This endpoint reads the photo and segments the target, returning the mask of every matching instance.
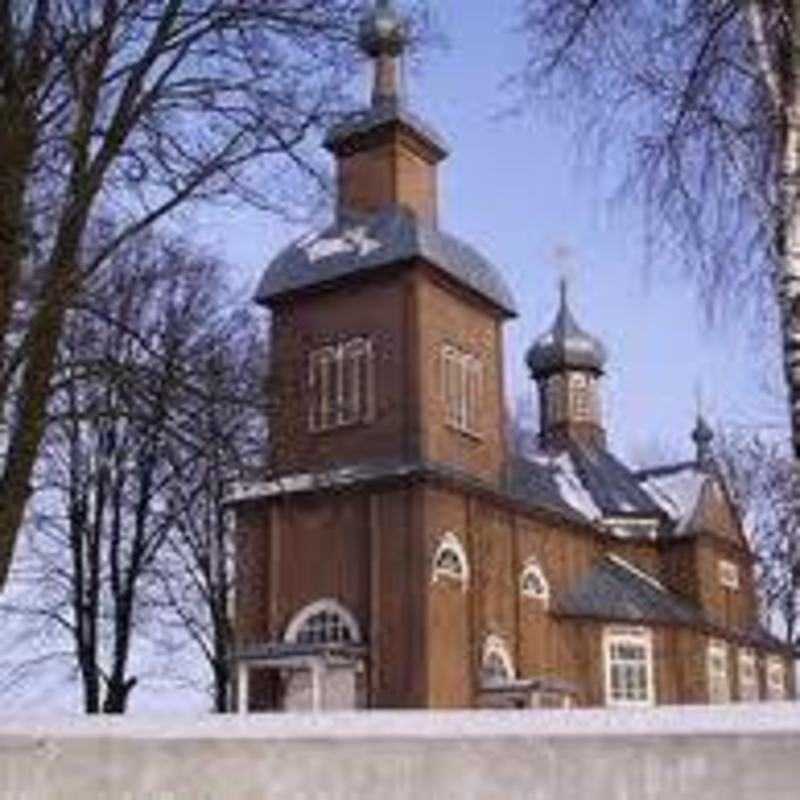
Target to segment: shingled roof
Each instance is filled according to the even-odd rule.
[[[437,268],[491,303],[510,317],[516,314],[514,299],[502,276],[489,260],[472,247],[402,207],[394,206],[373,215],[344,216],[320,234],[305,237],[290,246],[277,256],[264,273],[256,294],[257,302],[267,304],[280,295],[324,284],[352,275],[373,273],[383,268],[419,258]]]
[[[670,591],[654,578],[616,556],[607,556],[582,580],[572,589],[557,599],[554,606],[556,612],[568,616],[575,616],[636,623],[651,623],[685,625],[701,625],[706,622],[700,611]]]

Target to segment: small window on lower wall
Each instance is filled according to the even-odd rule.
[[[758,676],[756,662],[756,656],[754,650],[742,648],[738,654],[738,677],[739,691],[738,696],[740,701],[745,702],[755,702],[759,700],[759,693]]]
[[[728,644],[721,640],[710,640],[708,644],[707,657],[708,693],[709,702],[718,704],[730,702],[731,698],[730,679],[728,665]]]
[[[768,657],[766,667],[766,677],[767,699],[773,701],[781,701],[787,699],[786,680],[786,672],[784,660],[779,657]]]
[[[655,703],[652,633],[648,628],[632,627],[611,627],[604,630],[604,646],[606,706],[651,706]]]

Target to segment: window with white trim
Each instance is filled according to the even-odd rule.
[[[745,648],[740,648],[738,654],[738,669],[739,699],[742,702],[755,702],[759,700],[759,689],[756,656],[755,652],[751,649]]]
[[[372,421],[374,416],[375,396],[375,370],[373,348],[370,339],[363,337],[356,337],[340,344],[323,347],[311,352],[309,359],[308,389],[309,393],[309,428],[313,433]]]
[[[739,570],[737,565],[733,562],[724,559],[719,561],[718,565],[719,579],[720,585],[731,590],[738,590],[740,586]]]
[[[549,598],[549,584],[539,563],[536,558],[531,558],[526,561],[521,574],[520,581],[520,592],[523,597],[539,600],[546,604]]]
[[[465,589],[469,580],[469,568],[466,553],[458,537],[451,532],[447,532],[442,537],[434,554],[432,576],[433,584],[442,579],[460,582]]]
[[[355,643],[362,641],[360,629],[353,615],[334,599],[323,599],[310,604],[297,613],[287,627],[284,641],[302,644]]]
[[[605,662],[606,706],[650,706],[655,704],[652,634],[648,628],[637,628],[611,627],[604,630],[604,658]]]
[[[483,390],[483,367],[480,359],[451,345],[444,345],[441,350],[442,364],[442,389],[445,405],[445,420],[448,425],[462,432],[474,435],[480,435],[480,419]]]
[[[711,639],[708,644],[707,653],[707,666],[709,702],[718,704],[729,703],[731,699],[731,692],[728,662],[728,646],[725,641]]]
[[[483,686],[494,686],[510,682],[514,679],[515,672],[511,658],[502,638],[493,634],[486,637],[483,650],[481,665],[481,681]]]
[[[766,668],[766,679],[767,699],[773,701],[781,701],[787,699],[786,676],[786,670],[784,660],[779,657],[772,656],[767,659]]]
[[[570,376],[571,414],[572,418],[577,421],[585,421],[591,419],[590,399],[589,395],[590,387],[588,376],[580,372],[574,373]]]

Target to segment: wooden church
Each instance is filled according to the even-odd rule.
[[[754,559],[711,454],[711,433],[701,418],[694,432],[696,459],[636,473],[608,450],[600,399],[606,356],[602,345],[577,325],[563,290],[554,323],[530,348],[526,361],[539,394],[540,434],[519,452],[509,450],[504,382],[503,326],[515,313],[514,300],[497,269],[474,248],[443,231],[438,222],[437,168],[448,152],[438,135],[406,108],[400,88],[399,62],[406,45],[405,25],[389,3],[379,1],[363,22],[359,38],[376,71],[371,106],[333,129],[324,143],[336,160],[338,187],[336,219],[328,229],[293,244],[268,265],[256,299],[271,311],[271,380],[276,396],[270,412],[270,466],[264,481],[238,487],[232,500],[236,521],[236,690],[239,711],[362,708],[423,708],[636,706],[786,699],[794,694],[791,654],[761,627],[753,573]]]

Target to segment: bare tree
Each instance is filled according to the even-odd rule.
[[[554,90],[556,97],[576,100],[580,118],[595,125],[607,147],[618,147],[613,158],[628,158],[632,179],[625,185],[646,200],[651,233],[658,236],[661,252],[681,253],[711,298],[761,287],[776,301],[790,409],[795,455],[800,457],[800,109],[800,8],[790,0],[522,0],[523,28],[530,55],[523,71],[527,88]]]
[[[800,652],[800,477],[794,460],[781,445],[762,436],[729,434],[718,437],[717,456],[747,527],[757,560],[757,579],[768,623],[796,652]]]
[[[278,177],[289,167],[307,168],[302,145],[340,104],[360,0],[8,0],[0,0],[0,277],[0,431],[5,439],[0,467],[0,585],[4,582],[15,540],[31,490],[31,479],[45,429],[46,411],[68,311],[88,277],[103,269],[116,248],[190,202],[238,198],[274,209],[286,201]],[[89,253],[86,243],[90,230],[103,242]],[[23,286],[32,280],[36,292],[23,298]],[[119,221],[112,228],[101,225],[108,215]]]
[[[171,486],[170,501],[177,513],[167,552],[157,565],[166,612],[162,628],[170,647],[179,650],[188,637],[210,669],[214,711],[230,711],[231,658],[233,643],[234,558],[231,514],[227,502],[233,482],[263,474],[267,447],[265,377],[267,350],[259,322],[246,312],[238,312],[209,329],[205,336],[206,345],[192,367],[193,380],[198,391],[190,398],[192,425],[187,442],[176,442],[171,458],[181,466],[181,478]]]
[[[28,591],[4,610],[38,623],[57,641],[70,640],[87,712],[123,713],[137,678],[130,665],[135,638],[160,622],[163,565],[188,542],[181,534],[196,502],[202,504],[209,489],[198,476],[211,457],[207,449],[224,446],[222,440],[204,441],[198,410],[216,402],[223,391],[235,392],[242,387],[214,385],[215,397],[207,397],[206,365],[228,356],[234,340],[221,343],[223,334],[232,337],[239,325],[225,308],[220,289],[219,265],[192,257],[185,250],[147,237],[116,253],[113,266],[80,295],[77,307],[69,312],[61,345],[50,407],[51,417],[37,474],[39,488],[30,525],[32,545],[25,572]]]

